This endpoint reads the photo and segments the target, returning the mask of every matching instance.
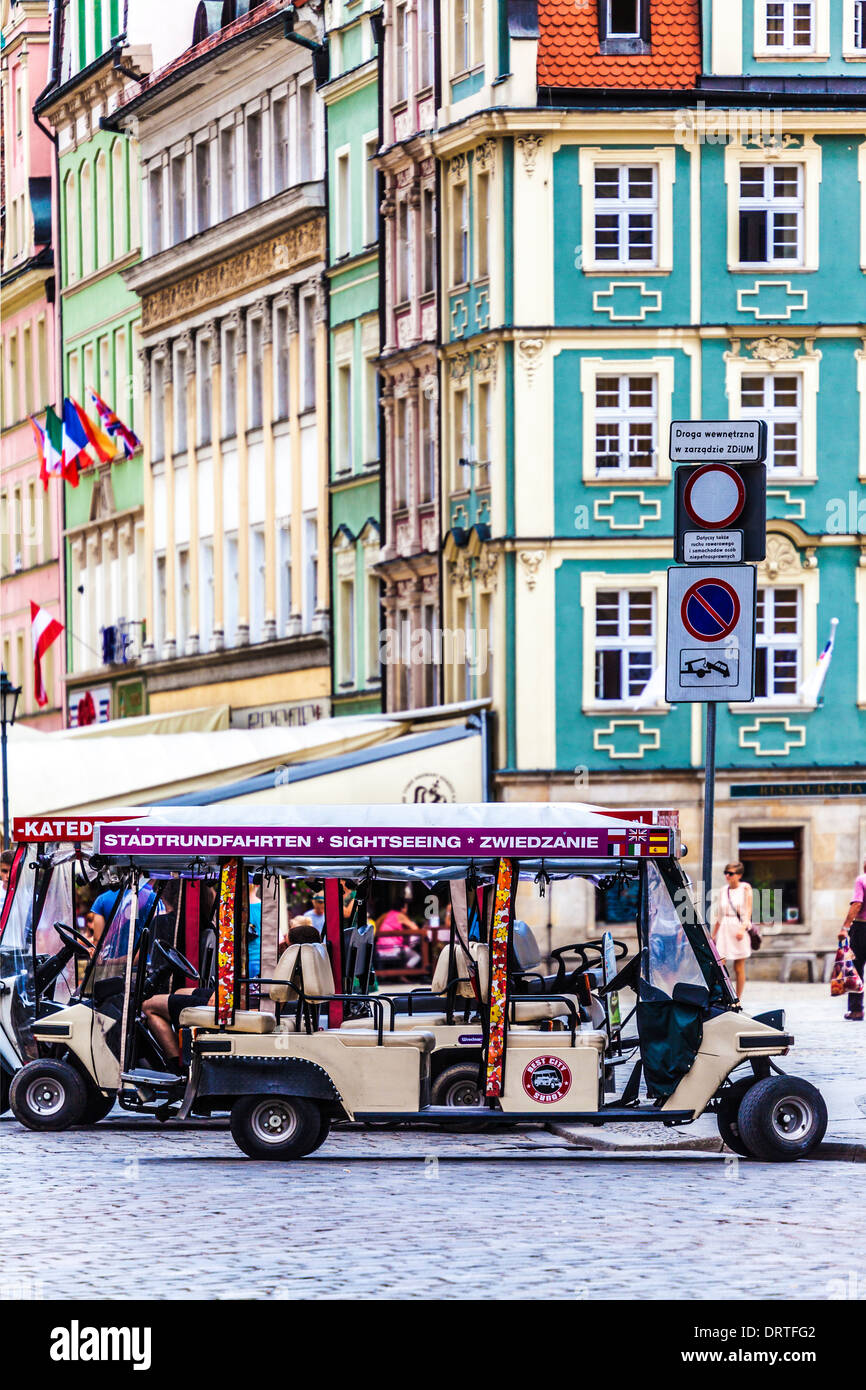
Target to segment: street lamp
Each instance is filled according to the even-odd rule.
[[[2,753],[2,804],[3,826],[3,849],[9,848],[9,840],[8,770],[7,765],[7,728],[14,725],[18,699],[22,689],[13,685],[5,670],[0,670],[0,753]]]

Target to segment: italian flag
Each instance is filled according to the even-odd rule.
[[[42,676],[41,661],[44,654],[63,630],[63,625],[46,610],[31,600],[31,635],[34,664],[34,690],[38,706],[43,707],[48,704],[48,695],[45,689]]]

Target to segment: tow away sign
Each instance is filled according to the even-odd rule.
[[[668,569],[666,689],[665,698],[670,703],[720,701],[749,701],[753,700],[755,624],[756,570],[750,565],[736,566],[695,566]]]

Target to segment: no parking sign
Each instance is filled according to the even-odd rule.
[[[753,700],[755,622],[756,570],[751,566],[691,566],[668,569],[666,700],[670,703],[728,700],[749,701]]]

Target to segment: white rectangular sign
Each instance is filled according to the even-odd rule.
[[[762,462],[766,456],[766,424],[756,420],[686,420],[672,422],[670,433],[670,460],[675,463],[694,463],[718,461],[737,462]]]
[[[686,564],[729,564],[742,562],[743,549],[743,533],[739,530],[727,531],[688,531],[684,533],[683,557]]]
[[[665,698],[670,703],[724,701],[751,701],[754,697],[754,667],[756,572],[752,565],[718,565],[668,569],[666,675]]]

